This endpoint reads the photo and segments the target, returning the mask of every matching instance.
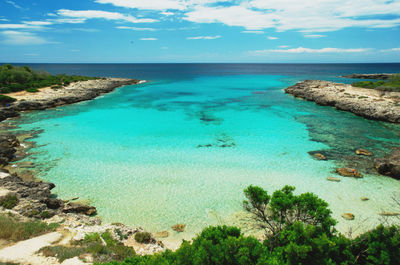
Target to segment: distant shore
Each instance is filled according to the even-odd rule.
[[[285,89],[285,92],[299,98],[314,102],[320,105],[328,106],[332,106],[340,110],[351,112],[357,115],[370,119],[395,123],[400,123],[400,92],[390,92],[361,88],[346,84],[336,83],[318,80],[305,80]]]

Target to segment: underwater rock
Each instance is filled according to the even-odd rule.
[[[368,201],[369,199],[370,198],[364,197],[359,198],[363,201]]]
[[[350,213],[346,213],[342,214],[342,217],[346,220],[354,220],[355,217],[354,214]]]
[[[347,177],[361,178],[363,177],[362,174],[355,169],[351,168],[340,168],[336,169],[336,171],[339,175]]]
[[[385,157],[382,158],[378,158],[374,159],[374,163],[375,167],[380,174],[390,176],[397,179],[400,179],[400,148],[396,149],[390,154]]]
[[[326,156],[320,153],[317,153],[313,154],[313,156],[314,157],[318,160],[327,160]]]
[[[338,182],[342,181],[338,178],[332,177],[327,177],[328,182],[329,181]]]
[[[155,233],[155,237],[162,238],[167,238],[169,235],[168,231],[163,231]]]
[[[354,152],[358,155],[371,156],[373,156],[373,153],[365,149],[359,148],[361,149],[358,149]]]
[[[173,225],[171,228],[175,231],[180,232],[184,232],[186,225],[184,224],[175,224],[177,225]]]
[[[400,215],[400,213],[396,212],[382,212],[380,213],[379,214],[379,215],[387,217],[391,217],[398,216]]]

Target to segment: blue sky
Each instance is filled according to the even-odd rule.
[[[400,0],[236,0],[232,1],[220,0],[73,0],[69,1],[55,0],[0,0],[0,62],[53,62],[57,63],[102,62],[131,63],[154,62],[258,62],[262,63],[309,62],[400,62]]]

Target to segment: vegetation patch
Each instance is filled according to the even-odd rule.
[[[0,93],[9,93],[21,91],[25,90],[33,93],[38,92],[38,88],[47,87],[57,88],[61,88],[65,85],[69,85],[71,83],[79,81],[85,81],[89,80],[98,79],[97,77],[91,77],[76,75],[71,76],[64,74],[52,75],[44,71],[36,71],[27,66],[18,67],[10,64],[7,64],[0,66]]]
[[[150,243],[151,238],[151,234],[148,232],[137,232],[134,237],[137,242],[139,243],[143,243],[145,244]]]
[[[85,248],[77,247],[54,246],[48,246],[50,247],[45,247],[40,250],[45,257],[56,257],[60,263],[67,259],[73,258],[80,255],[85,253]]]
[[[56,224],[47,224],[43,222],[36,221],[32,222],[22,222],[13,216],[9,216],[1,214],[0,217],[0,239],[3,239],[12,241],[16,241],[25,240],[45,233],[54,231],[60,225]]]
[[[387,81],[382,80],[376,81],[363,81],[352,83],[352,86],[357,87],[373,89],[381,90],[382,91],[395,92],[399,92],[400,90],[400,74],[394,74],[389,77]]]
[[[0,95],[0,104],[4,104],[11,103],[16,101],[16,99],[5,95]]]
[[[0,206],[1,206],[7,209],[11,209],[15,207],[18,203],[19,200],[18,199],[16,195],[8,195],[0,199]]]
[[[244,209],[250,213],[254,220],[256,226],[265,232],[266,239],[262,242],[251,236],[244,236],[239,228],[226,226],[208,227],[190,242],[184,241],[178,250],[143,256],[136,255],[121,262],[114,261],[106,264],[113,265],[119,265],[195,264],[288,264],[397,264],[400,259],[400,230],[398,226],[385,227],[381,225],[375,229],[359,236],[354,239],[350,239],[338,233],[334,228],[336,222],[332,217],[327,203],[312,193],[294,195],[294,187],[287,186],[270,195],[262,188],[255,186],[250,186],[244,190],[247,201],[243,202]]]

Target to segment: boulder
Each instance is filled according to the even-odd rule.
[[[354,214],[350,213],[346,213],[342,214],[342,217],[346,220],[354,220],[355,217]]]
[[[369,199],[370,198],[364,197],[359,198],[363,201],[368,201]]]
[[[324,154],[319,153],[315,153],[313,156],[318,160],[327,160],[326,156],[322,155]]]
[[[175,224],[177,225],[173,225],[171,228],[175,231],[180,232],[184,232],[185,226],[187,225],[183,224]]]
[[[390,176],[397,179],[400,179],[400,149],[398,148],[399,149],[395,149],[392,153],[387,156],[382,158],[378,158],[374,159],[374,163],[375,167],[380,174]]]
[[[160,238],[167,238],[169,235],[168,231],[163,231],[155,233],[155,237]]]
[[[97,209],[93,206],[90,206],[82,204],[70,202],[64,207],[63,212],[68,213],[81,213],[90,216],[94,215],[97,213]]]
[[[0,165],[4,165],[3,166],[7,165],[9,161],[10,161],[14,158],[14,154],[15,154],[19,145],[19,141],[17,139],[15,135],[7,134],[3,134],[5,135],[0,135]]]
[[[57,209],[61,208],[64,204],[62,200],[57,199],[53,198],[48,198],[45,200],[44,201],[48,208],[53,209]]]
[[[371,156],[373,156],[373,153],[365,149],[359,148],[361,149],[358,149],[354,152],[358,155]]]
[[[336,171],[339,175],[347,177],[361,178],[363,177],[362,174],[355,169],[351,168],[338,168]]]
[[[340,182],[340,179],[339,178],[331,177],[327,177],[327,180],[330,181],[336,182]]]
[[[399,216],[400,214],[400,213],[396,212],[383,212],[379,213],[379,215],[388,217]]]

